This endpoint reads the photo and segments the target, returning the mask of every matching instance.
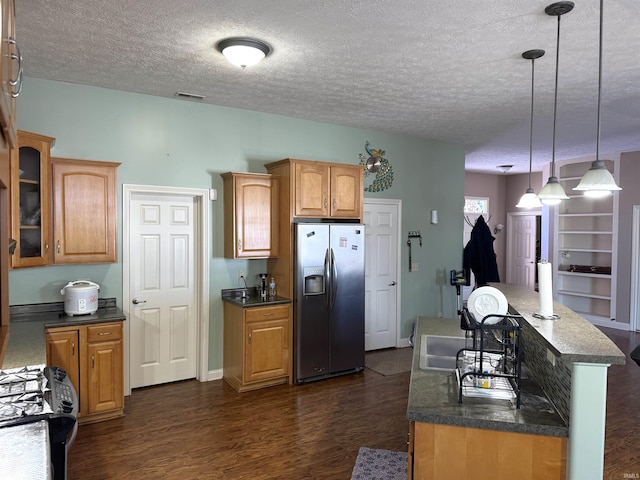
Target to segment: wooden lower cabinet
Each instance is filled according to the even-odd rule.
[[[224,302],[224,352],[223,379],[239,392],[245,391],[288,382],[290,378],[290,304],[262,307],[254,307],[244,308]]]
[[[408,461],[408,480],[447,480],[451,479],[498,480],[516,479],[521,480],[564,480],[566,475],[567,438],[463,427],[459,426],[416,422],[411,422]]]
[[[59,366],[66,370],[76,390],[80,404],[78,418],[79,423],[89,423],[122,416],[124,411],[123,332],[121,322],[104,323],[51,328],[46,330],[47,365]]]

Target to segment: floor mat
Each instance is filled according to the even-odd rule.
[[[362,446],[359,450],[355,465],[352,473],[351,480],[407,480],[407,452],[398,452],[380,449],[373,449]]]
[[[413,354],[413,348],[407,347],[405,348],[395,348],[366,352],[365,357],[365,366],[370,369],[385,376],[395,375],[395,374],[407,372],[411,370]]]

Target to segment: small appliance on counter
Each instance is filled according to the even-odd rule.
[[[267,283],[268,273],[262,273],[257,275],[260,279],[259,291],[261,299],[265,299],[267,298],[268,288]]]
[[[98,309],[98,294],[100,286],[94,282],[83,280],[70,282],[62,288],[60,294],[65,296],[64,305],[64,310],[66,314],[71,316],[89,314],[95,313]]]

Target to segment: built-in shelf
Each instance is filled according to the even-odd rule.
[[[610,300],[612,296],[604,295],[598,295],[590,293],[578,292],[571,291],[567,290],[559,290],[556,292],[560,295],[567,295],[581,297],[597,299],[606,300]]]
[[[612,268],[616,266],[617,224],[618,199],[616,194],[600,199],[589,198],[573,190],[591,165],[591,160],[586,161],[560,164],[558,179],[570,198],[552,209],[554,232],[554,288],[557,300],[596,324],[602,324],[615,318],[615,273]],[[614,175],[617,159],[604,161],[605,165]],[[590,272],[584,267],[599,267],[601,271],[612,271],[605,274]],[[568,271],[571,267],[583,271]]]

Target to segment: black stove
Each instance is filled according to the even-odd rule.
[[[74,388],[64,369],[57,367],[46,367],[41,364],[10,369],[0,370],[0,435],[5,439],[15,437],[17,445],[21,439],[17,437],[23,434],[24,429],[18,427],[42,422],[48,432],[47,453],[50,463],[51,477],[55,480],[64,480],[66,476],[67,450],[74,441],[77,430],[78,399]]]

